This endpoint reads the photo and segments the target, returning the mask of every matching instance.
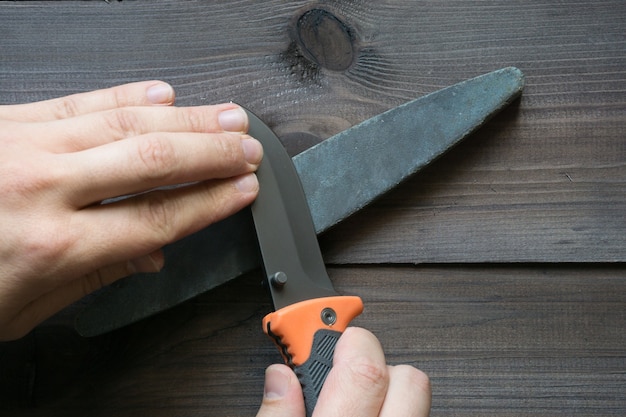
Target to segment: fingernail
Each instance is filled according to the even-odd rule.
[[[285,374],[279,367],[273,366],[268,367],[265,374],[264,397],[268,399],[279,399],[284,397],[287,392],[289,384],[289,375]]]
[[[163,268],[164,262],[164,257],[162,251],[156,251],[152,253],[129,261],[129,269],[134,273],[142,273],[159,272]]]
[[[260,163],[263,155],[263,149],[261,143],[255,139],[248,137],[241,140],[245,158],[248,163],[256,165]]]
[[[240,192],[247,193],[257,191],[259,186],[257,178],[255,174],[248,174],[241,177],[236,180],[235,185]]]
[[[152,86],[147,90],[146,95],[149,101],[153,104],[167,104],[173,102],[174,95],[174,91],[172,87],[168,84],[164,83],[159,83]]]
[[[218,116],[218,121],[220,125],[224,131],[233,132],[243,132],[247,130],[247,115],[243,109],[239,108],[228,110],[221,112]]]

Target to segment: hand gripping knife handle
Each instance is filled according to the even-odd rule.
[[[267,315],[263,321],[264,330],[274,341],[278,347],[286,363],[293,368],[302,386],[308,416],[312,413],[324,383],[332,367],[334,351],[338,340],[354,317],[362,313],[363,307],[361,299],[356,296],[338,296],[313,299],[300,302],[283,308]]]

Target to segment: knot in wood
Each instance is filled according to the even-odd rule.
[[[343,71],[350,67],[354,59],[353,32],[347,25],[327,10],[319,9],[311,9],[303,14],[296,23],[296,38],[302,53],[307,59],[320,66],[335,71]]]

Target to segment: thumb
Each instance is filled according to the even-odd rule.
[[[266,369],[265,378],[265,384],[263,402],[256,417],[294,417],[305,416],[305,410],[303,397],[301,388],[296,376],[290,368],[284,365],[272,365]]]

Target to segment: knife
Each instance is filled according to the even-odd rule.
[[[396,107],[348,129],[295,156],[293,161],[303,186],[317,233],[324,231],[363,207],[436,159],[461,140],[466,137],[521,94],[525,79],[518,68],[508,67],[467,80]],[[83,336],[95,336],[124,326],[174,306],[255,268],[260,265],[257,243],[249,210],[243,211],[164,248],[166,264],[162,271],[156,274],[137,274],[121,280],[102,290],[86,301],[87,305],[76,317],[75,327]]]
[[[307,416],[311,415],[324,382],[332,366],[334,348],[340,336],[352,319],[362,312],[363,304],[360,298],[355,296],[341,296],[335,292],[325,267],[307,200],[297,172],[290,157],[275,134],[255,115],[247,111],[250,124],[250,134],[262,143],[264,150],[264,157],[257,171],[259,193],[251,208],[267,281],[276,311],[263,318],[263,330],[273,339],[287,364],[293,368],[302,386]]]

